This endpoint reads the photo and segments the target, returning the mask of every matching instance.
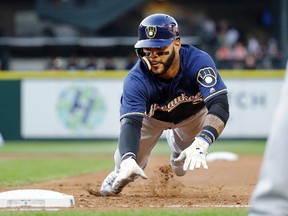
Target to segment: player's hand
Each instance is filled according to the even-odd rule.
[[[207,150],[209,146],[209,145],[207,142],[200,138],[196,137],[195,140],[189,147],[182,151],[178,158],[177,158],[173,161],[178,162],[183,162],[184,160],[183,170],[186,171],[189,169],[190,170],[199,169],[201,166],[202,165],[204,169],[208,169],[208,166],[206,160]]]
[[[141,177],[144,179],[146,179],[148,178],[144,172],[139,166],[136,162],[132,157],[129,157],[121,162],[120,167],[119,173],[114,182],[112,186],[112,188],[117,190],[120,187],[127,183],[127,181],[130,182],[134,180],[136,178],[140,176]]]

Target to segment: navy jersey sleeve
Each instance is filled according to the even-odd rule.
[[[197,57],[193,63],[193,67],[194,79],[196,82],[205,102],[209,101],[209,100],[218,95],[223,94],[227,94],[227,88],[222,79],[216,68],[215,64],[211,57],[206,53],[205,52],[201,52],[201,54]]]
[[[147,96],[145,92],[145,86],[141,79],[141,77],[133,75],[134,74],[128,74],[124,81],[123,88],[123,92],[121,97],[120,118],[122,118],[128,116],[144,116],[146,110],[146,106]]]

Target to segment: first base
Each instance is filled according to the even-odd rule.
[[[20,190],[14,190],[3,192],[0,193],[0,208],[22,208],[26,207],[31,208],[46,208],[67,207],[72,207],[75,203],[74,197],[72,195],[68,195],[54,191],[37,189],[22,189]]]

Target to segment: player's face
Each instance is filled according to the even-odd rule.
[[[151,70],[155,75],[162,76],[166,74],[168,72],[172,65],[174,61],[175,57],[175,53],[174,42],[172,44],[166,47],[160,48],[144,48],[143,50],[145,54],[151,65]]]

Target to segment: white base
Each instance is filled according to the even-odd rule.
[[[231,152],[219,151],[220,152],[216,152],[208,153],[206,159],[208,162],[224,160],[225,161],[235,161],[239,159],[239,156],[236,154]]]
[[[74,197],[72,195],[68,195],[54,191],[37,189],[23,189],[19,190],[16,190],[8,191],[0,193],[0,208],[21,208],[25,207],[38,208],[47,208],[66,207],[70,207],[74,205],[75,203]]]

